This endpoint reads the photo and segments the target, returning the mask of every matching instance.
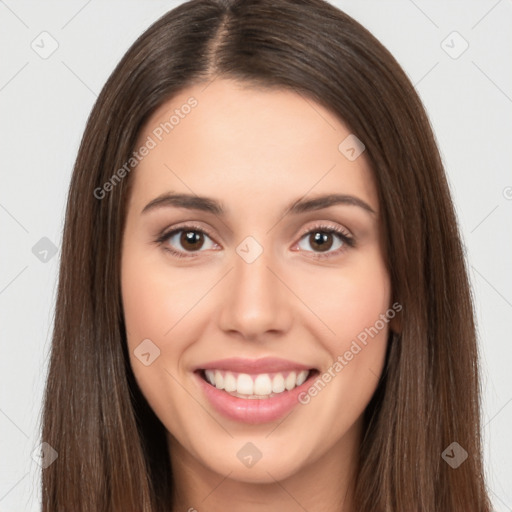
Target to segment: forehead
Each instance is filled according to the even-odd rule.
[[[350,130],[334,114],[315,102],[298,93],[283,89],[265,89],[218,78],[208,84],[197,84],[184,90],[158,108],[151,117],[140,134],[137,147],[147,144],[151,149],[140,161],[134,173],[134,200],[144,201],[170,190],[214,196],[229,196],[232,200],[243,198],[244,203],[268,201],[279,196],[302,196],[307,193],[334,192],[358,194],[377,207],[377,198],[372,173],[364,153],[352,162],[343,151],[343,141],[352,136]]]

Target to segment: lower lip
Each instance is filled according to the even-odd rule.
[[[226,392],[218,389],[207,382],[203,379],[200,373],[195,372],[195,376],[199,380],[199,384],[210,403],[218,412],[235,421],[253,424],[260,424],[275,421],[279,419],[288,413],[299,404],[298,397],[301,392],[306,390],[311,384],[311,380],[316,376],[317,372],[312,372],[306,381],[301,385],[290,391],[284,391],[272,397],[263,399],[246,399],[233,396]]]

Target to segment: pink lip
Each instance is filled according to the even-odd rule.
[[[195,370],[194,374],[200,387],[208,400],[215,410],[231,420],[252,424],[261,424],[276,421],[287,414],[300,403],[298,398],[300,393],[304,391],[311,385],[312,380],[320,373],[317,371],[312,372],[308,378],[302,385],[295,388],[290,391],[284,391],[270,398],[262,399],[246,399],[233,396],[228,393],[213,386],[203,379],[203,372]]]
[[[195,368],[195,370],[216,369],[241,373],[255,374],[297,370],[297,371],[313,369],[308,366],[288,360],[272,357],[265,357],[258,359],[236,358],[230,358],[209,362]]]

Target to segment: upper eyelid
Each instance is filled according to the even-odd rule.
[[[322,229],[331,230],[339,234],[344,235],[351,238],[353,235],[348,229],[343,226],[330,224],[328,222],[316,221],[314,225],[308,227],[301,230],[299,235],[301,238],[305,235],[316,229],[320,230]]]
[[[185,223],[185,224],[174,227],[167,229],[162,230],[160,237],[169,237],[177,232],[189,230],[190,231],[198,231],[202,232],[208,236],[209,236],[213,241],[214,237],[207,228],[202,227],[204,226],[197,225],[193,223]]]

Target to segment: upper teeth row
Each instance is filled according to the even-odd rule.
[[[309,372],[308,370],[298,372],[292,371],[285,378],[282,373],[250,375],[242,373],[236,374],[229,372],[222,372],[219,370],[205,370],[205,375],[208,381],[218,389],[223,389],[228,392],[232,392],[245,395],[269,395],[272,393],[280,393],[286,390],[291,390],[297,386],[300,386],[307,379]]]

